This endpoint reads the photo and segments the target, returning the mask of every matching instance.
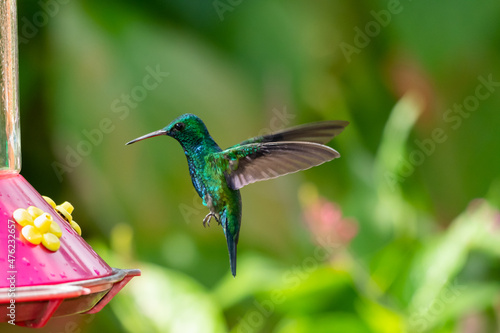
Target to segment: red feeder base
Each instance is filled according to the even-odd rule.
[[[23,177],[17,174],[0,175],[0,322],[7,322],[15,318],[16,325],[35,327],[43,327],[52,316],[60,316],[79,313],[95,313],[101,310],[128,282],[132,277],[141,275],[139,270],[123,270],[112,268],[104,262],[90,246],[53,209]],[[62,230],[61,245],[58,251],[53,252],[40,245],[34,245],[25,240],[21,233],[21,227],[12,218],[12,213],[19,208],[25,208],[29,206],[35,206],[50,214]]]

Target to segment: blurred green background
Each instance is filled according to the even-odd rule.
[[[500,141],[497,133],[500,122],[500,3],[496,1],[326,1],[283,0],[149,1],[43,0],[18,2],[20,94],[23,163],[22,174],[41,193],[59,202],[72,201],[84,237],[111,266],[142,269],[143,276],[135,279],[98,314],[53,319],[41,332],[428,332],[500,332],[500,179]],[[243,217],[238,253],[238,272],[235,279],[230,275],[226,243],[220,226],[203,229],[201,222],[207,211],[194,191],[180,145],[170,138],[157,138],[126,147],[124,142],[166,126],[176,116],[190,112],[202,117],[215,140],[224,148],[261,133],[313,121],[340,119],[351,121],[346,130],[329,144],[342,154],[340,159],[300,173],[243,188]],[[2,331],[25,331],[3,325]]]

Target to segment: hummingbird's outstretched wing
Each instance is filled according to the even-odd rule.
[[[228,186],[235,190],[239,189],[248,184],[263,180],[275,178],[287,174],[310,168],[331,160],[340,156],[337,151],[327,146],[317,143],[312,142],[290,141],[283,141],[280,142],[251,143],[226,149],[220,152],[211,154],[206,158],[208,163],[211,167],[218,168],[224,172]]]
[[[329,142],[334,137],[340,134],[349,123],[348,121],[337,120],[333,121],[323,121],[301,125],[289,128],[269,134],[251,138],[229,148],[233,148],[248,144],[255,143],[277,142],[286,141],[294,141],[313,142],[323,144]]]

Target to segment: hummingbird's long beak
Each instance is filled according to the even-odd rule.
[[[166,135],[167,133],[168,132],[163,129],[156,131],[145,135],[137,138],[126,143],[126,145],[127,145],[149,138],[162,135]]]

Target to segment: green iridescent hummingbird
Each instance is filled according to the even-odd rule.
[[[241,222],[241,198],[239,189],[250,183],[274,178],[290,173],[310,168],[339,157],[340,153],[324,144],[340,133],[348,125],[348,121],[326,121],[307,124],[260,136],[246,140],[223,151],[210,135],[205,125],[200,118],[192,114],[184,114],[162,129],[145,135],[128,142],[127,145],[145,139],[162,135],[166,135],[174,138],[180,143],[186,156],[193,185],[209,211],[203,220],[203,226],[209,225],[212,216],[221,225],[226,238],[232,275],[236,276],[236,254]]]

